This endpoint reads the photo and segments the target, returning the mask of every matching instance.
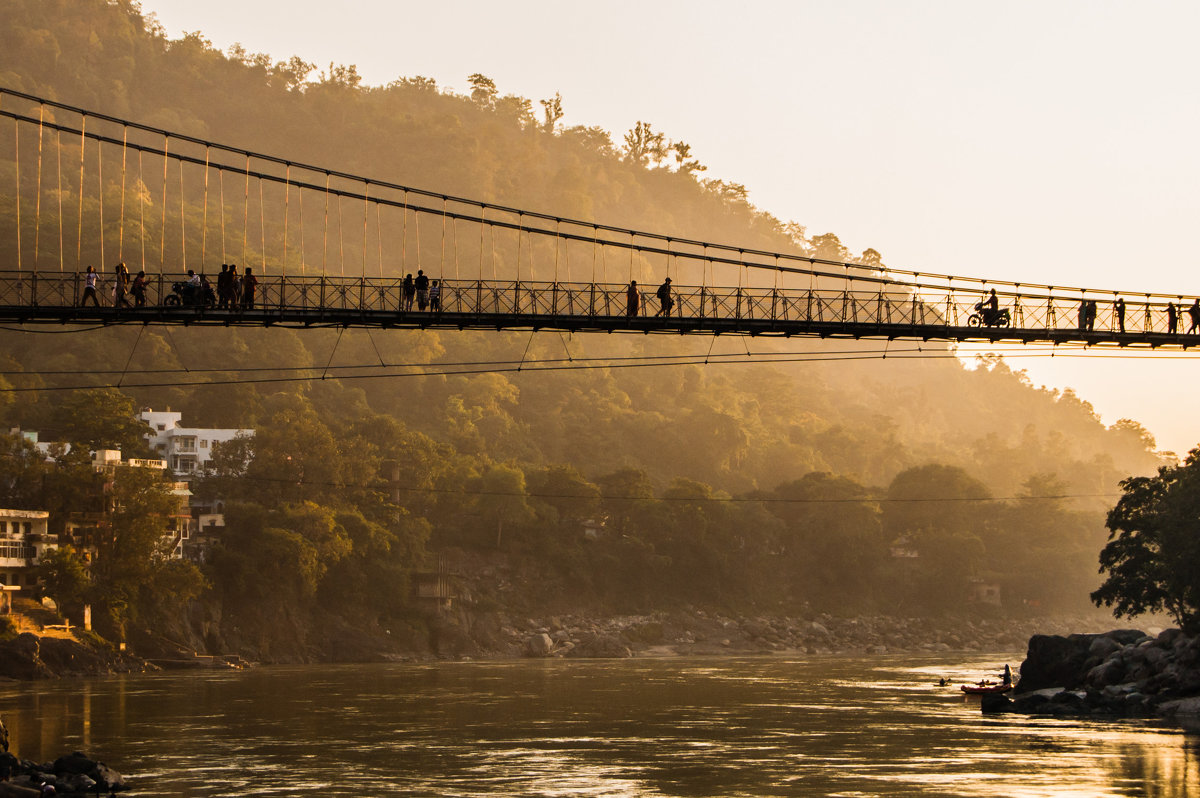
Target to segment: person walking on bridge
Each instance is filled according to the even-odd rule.
[[[662,285],[657,289],[656,295],[660,302],[660,310],[654,315],[659,316],[670,316],[674,303],[671,293],[671,278],[667,277]]]
[[[1177,308],[1173,302],[1169,302],[1166,309],[1167,319],[1167,330],[1168,334],[1177,334],[1178,330],[1178,325],[1177,316],[1178,312]]]
[[[1125,333],[1125,314],[1126,310],[1124,298],[1119,297],[1114,303],[1114,309],[1120,333]]]
[[[129,272],[123,261],[117,264],[115,275],[114,302],[114,307],[131,307],[127,297],[130,280]]]
[[[1197,331],[1200,326],[1200,298],[1196,298],[1193,302],[1187,309],[1190,320],[1190,325],[1187,332],[1191,334]]]
[[[90,299],[94,306],[98,308],[99,304],[97,294],[97,282],[98,276],[93,266],[87,266],[84,281],[84,290],[80,302],[80,308]]]
[[[640,303],[640,295],[636,280],[631,280],[627,289],[627,317],[635,317],[639,315]]]
[[[135,307],[144,307],[146,302],[147,277],[144,270],[141,270],[133,280],[130,290],[135,299]]]

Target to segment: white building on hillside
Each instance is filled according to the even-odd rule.
[[[37,584],[36,568],[43,553],[49,548],[57,548],[57,540],[52,541],[48,531],[49,512],[11,509],[0,509],[0,585],[13,586],[32,586]]]
[[[159,456],[166,460],[170,469],[178,476],[185,477],[203,468],[212,457],[214,444],[228,442],[238,436],[253,436],[254,430],[207,428],[190,428],[182,426],[182,413],[170,411],[155,411],[145,407],[138,415],[139,419],[148,424],[150,428],[145,435],[151,449]]]

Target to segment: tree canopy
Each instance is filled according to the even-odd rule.
[[[1182,465],[1161,467],[1154,477],[1133,477],[1121,482],[1124,494],[1107,518],[1110,537],[1100,556],[1100,571],[1107,574],[1105,581],[1091,596],[1095,604],[1113,608],[1114,615],[1131,617],[1150,612],[1167,612],[1184,630],[1200,631],[1200,449],[1193,449]]]

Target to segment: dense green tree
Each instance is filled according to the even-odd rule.
[[[177,541],[172,536],[169,525],[170,517],[181,512],[179,496],[173,495],[171,485],[158,470],[144,468],[120,467],[115,470],[108,499],[111,505],[98,538],[96,558],[92,566],[93,585],[92,604],[100,606],[99,625],[107,633],[124,640],[126,623],[139,615],[141,609],[154,607],[163,597],[157,591],[164,568],[178,568],[167,564]],[[168,581],[179,591],[171,596],[172,600],[185,601],[198,594],[201,581],[184,578]],[[195,569],[189,564],[180,564],[182,570]]]
[[[1131,617],[1158,610],[1169,613],[1181,627],[1194,633],[1200,630],[1200,463],[1200,449],[1193,449],[1182,465],[1161,467],[1155,477],[1133,477],[1121,482],[1124,494],[1108,515],[1109,541],[1100,554],[1100,570],[1106,575],[1105,582],[1090,595],[1095,604],[1113,608],[1114,615]]]
[[[86,564],[71,546],[46,549],[39,559],[38,576],[42,592],[53,600],[63,612],[72,612],[82,604],[90,589],[90,576]]]

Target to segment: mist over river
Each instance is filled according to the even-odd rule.
[[[794,657],[586,660],[271,667],[235,672],[172,674],[0,685],[0,707],[17,756],[38,761],[81,749],[127,775],[135,796],[376,796],[380,795],[675,796],[907,795],[982,796],[1200,796],[1200,735],[1143,721],[1082,721],[981,715],[977,701],[936,683],[940,677],[971,681],[1021,661],[1020,653],[857,658]]]

